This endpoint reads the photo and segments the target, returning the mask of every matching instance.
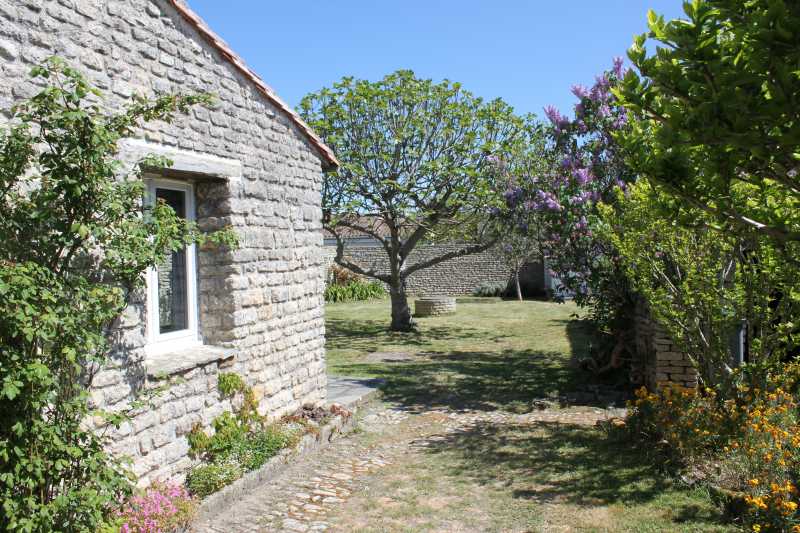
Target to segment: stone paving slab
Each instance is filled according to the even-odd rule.
[[[383,384],[386,380],[376,378],[370,379],[333,376],[328,376],[327,398],[328,404],[339,404],[346,408],[350,409],[364,403],[378,394],[378,387]]]

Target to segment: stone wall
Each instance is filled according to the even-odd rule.
[[[681,351],[680,346],[669,335],[651,316],[646,305],[641,303],[637,305],[635,321],[636,348],[641,361],[644,384],[652,391],[668,383],[675,383],[685,387],[693,388],[697,386],[697,373],[687,355]]]
[[[483,283],[506,285],[510,281],[511,271],[495,248],[483,252],[455,258],[416,272],[409,277],[406,290],[411,294],[468,295],[478,286]],[[345,254],[352,261],[370,270],[374,269],[381,273],[389,273],[387,253],[380,246],[351,246],[345,248]],[[408,260],[410,265],[462,248],[456,244],[434,244],[432,245],[418,245],[412,252]],[[529,287],[529,293],[533,294],[544,291],[541,263],[533,263],[526,268],[523,274],[524,283]],[[325,246],[326,265],[332,264],[336,253],[335,246]]]
[[[136,135],[144,143],[180,153],[182,159],[222,160],[229,168],[241,168],[241,175],[196,176],[198,223],[207,230],[230,225],[240,238],[240,248],[225,252],[203,251],[198,254],[199,318],[204,345],[214,345],[219,351],[188,353],[188,364],[169,369],[166,376],[153,372],[153,361],[147,358],[144,295],[139,295],[120,319],[113,336],[115,351],[111,364],[96,375],[92,395],[95,404],[111,410],[124,409],[143,389],[164,383],[172,385],[154,400],[153,408],[139,409],[132,421],[111,434],[114,452],[131,456],[142,482],[180,474],[188,467],[186,434],[196,422],[205,425],[230,406],[216,394],[216,378],[221,369],[240,373],[258,394],[262,411],[276,416],[306,403],[325,400],[322,239],[320,201],[322,164],[318,153],[294,122],[179,14],[168,0],[0,0],[0,108],[5,108],[40,89],[26,77],[33,65],[56,54],[84,72],[107,96],[105,103],[111,109],[118,109],[136,93],[205,91],[217,94],[218,102],[212,109],[196,108],[173,124],[152,123]]]

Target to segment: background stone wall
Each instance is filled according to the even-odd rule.
[[[320,219],[321,161],[297,127],[163,0],[0,0],[0,108],[7,109],[14,102],[40,89],[27,78],[31,66],[57,54],[82,71],[109,96],[105,102],[110,109],[118,109],[135,93],[206,91],[216,94],[219,102],[212,109],[196,108],[173,124],[152,123],[137,136],[157,145],[239,161],[244,174],[234,179],[197,182],[198,220],[206,230],[230,225],[239,236],[241,246],[232,252],[199,252],[198,267],[201,333],[206,343],[235,349],[235,355],[226,370],[240,373],[257,392],[263,411],[276,416],[306,403],[325,399],[322,236]],[[221,363],[213,361],[162,379],[148,378],[145,351],[145,305],[141,296],[123,314],[114,333],[115,351],[112,363],[95,377],[92,398],[96,404],[112,410],[125,409],[142,389],[166,382],[173,386],[154,400],[153,408],[139,409],[132,422],[111,433],[114,451],[131,456],[142,483],[182,473],[188,467],[186,434],[194,423],[206,425],[229,405],[219,399],[215,386]]]
[[[455,258],[416,272],[409,277],[407,287],[409,294],[470,295],[479,284],[486,283],[506,285],[511,277],[510,269],[495,248],[483,252]],[[381,273],[389,273],[388,258],[383,248],[376,246],[350,246],[345,248],[345,255],[354,262],[368,269],[375,269]],[[462,245],[452,244],[417,245],[407,261],[411,265],[448,252],[460,249]],[[537,295],[544,291],[542,266],[539,262],[530,264],[524,271],[522,279],[530,295]],[[325,245],[326,266],[332,264],[336,253],[335,246]]]

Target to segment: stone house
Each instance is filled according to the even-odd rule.
[[[55,54],[82,70],[107,96],[106,105],[115,110],[137,93],[206,91],[216,94],[218,102],[212,109],[197,108],[174,124],[153,123],[121,147],[120,158],[132,163],[146,154],[164,155],[175,161],[171,169],[154,169],[148,177],[149,198],[162,198],[186,218],[196,220],[201,228],[210,230],[229,225],[238,235],[241,245],[233,251],[205,251],[187,247],[148,275],[147,288],[125,312],[113,334],[113,363],[93,377],[92,399],[98,405],[110,410],[124,409],[144,389],[164,385],[165,391],[112,434],[113,452],[133,457],[134,470],[142,482],[183,474],[190,464],[186,434],[196,424],[206,425],[231,405],[217,395],[217,374],[222,371],[240,373],[255,390],[263,412],[276,416],[305,404],[323,402],[326,394],[323,305],[324,286],[320,200],[323,170],[338,164],[332,152],[274,92],[180,0],[0,0],[0,109],[39,90],[26,75],[32,66]]]

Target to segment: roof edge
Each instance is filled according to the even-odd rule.
[[[276,94],[274,90],[263,81],[230,47],[224,40],[220,37],[188,6],[184,0],[169,0],[169,2],[188,23],[200,33],[203,38],[248,79],[255,84],[259,91],[274,105],[289,116],[290,120],[299,128],[313,147],[317,149],[326,169],[337,167],[341,165],[333,152],[322,140],[302,119],[297,113]]]

